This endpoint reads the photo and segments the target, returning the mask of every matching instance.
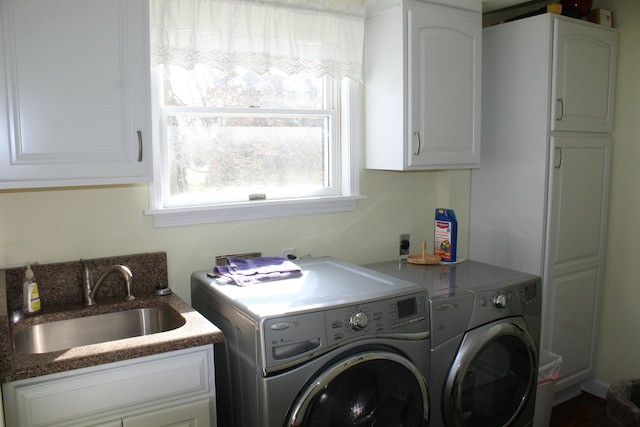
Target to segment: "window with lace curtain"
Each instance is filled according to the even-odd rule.
[[[154,183],[150,188],[150,210],[156,226],[163,226],[314,213],[352,210],[360,197],[358,182],[359,109],[364,27],[363,8],[347,0],[318,1],[310,0],[150,0],[150,29],[154,131]]]

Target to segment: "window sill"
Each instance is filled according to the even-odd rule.
[[[346,196],[342,197],[331,197],[285,200],[267,200],[206,206],[151,209],[145,211],[145,215],[152,215],[154,219],[154,227],[158,228],[175,226],[258,219],[325,213],[345,212],[355,210],[357,201],[367,198],[365,196]]]

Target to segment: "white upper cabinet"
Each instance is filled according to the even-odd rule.
[[[469,168],[479,166],[480,157],[481,20],[480,2],[464,2],[467,9],[462,8],[459,2],[448,2],[449,6],[423,1],[404,0],[400,2],[377,2],[368,9],[365,38],[365,141],[366,167],[372,169],[405,170]]]
[[[579,22],[572,22],[564,20],[554,20],[554,79],[552,88],[553,94],[551,131],[560,131],[611,132],[613,127],[613,103],[615,76],[615,59],[617,55],[617,34],[612,31],[598,31],[591,26],[586,26]]]
[[[148,182],[151,178],[148,17],[148,3],[144,0],[0,0],[0,18],[2,23],[0,51],[0,188],[16,188]]]

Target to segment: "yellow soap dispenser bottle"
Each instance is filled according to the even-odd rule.
[[[34,273],[31,267],[31,263],[27,263],[27,269],[25,273],[25,279],[23,283],[23,312],[26,314],[33,314],[41,310],[41,304],[38,286],[34,278]]]

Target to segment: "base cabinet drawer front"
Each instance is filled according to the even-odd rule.
[[[167,408],[170,413],[174,406],[195,400],[210,399],[212,413],[214,400],[213,359],[213,346],[205,346],[88,368],[19,381],[2,385],[5,399],[5,409],[8,425],[42,427],[81,425],[111,426],[131,416],[148,412],[151,407]]]

